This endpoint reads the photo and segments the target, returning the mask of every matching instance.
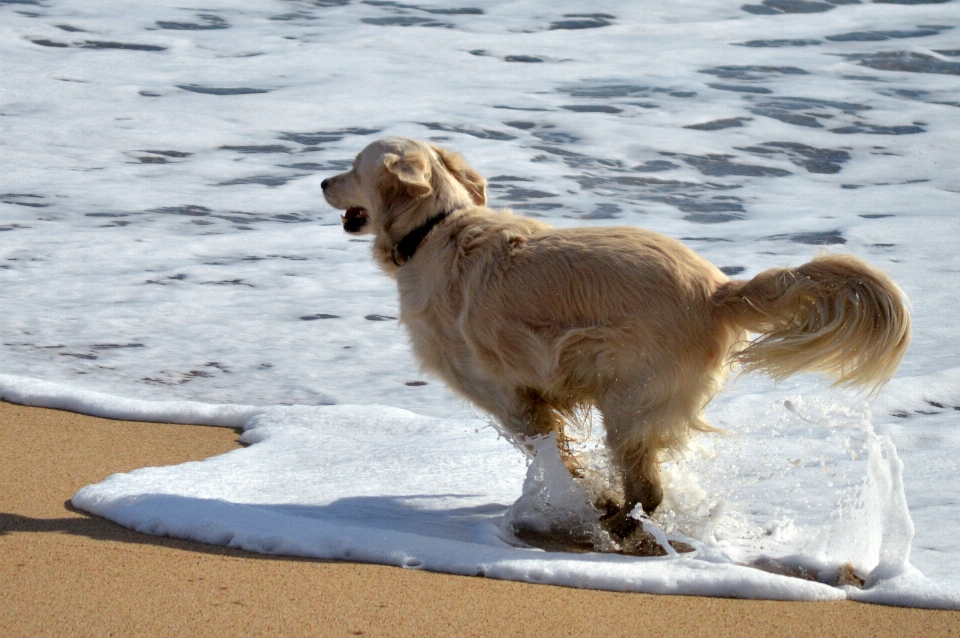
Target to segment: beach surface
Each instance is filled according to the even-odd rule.
[[[960,635],[960,613],[873,605],[852,602],[804,603],[604,592],[449,575],[377,565],[270,557],[219,547],[140,534],[71,508],[68,501],[78,489],[120,471],[199,460],[240,447],[237,432],[228,428],[108,420],[68,412],[0,403],[0,486],[0,596],[0,625],[5,636],[44,635],[217,635],[406,636],[622,636],[648,634],[663,636],[785,635],[798,636],[857,636],[864,635],[935,636]]]

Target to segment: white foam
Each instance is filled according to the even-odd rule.
[[[930,581],[908,563],[912,526],[903,493],[900,462],[888,437],[875,436],[865,420],[864,456],[854,462],[861,472],[859,497],[823,511],[785,508],[769,499],[791,484],[793,476],[770,476],[765,490],[750,494],[740,477],[720,471],[711,476],[701,467],[675,469],[667,486],[668,496],[656,520],[643,523],[663,544],[668,539],[691,543],[696,552],[648,559],[605,553],[543,552],[514,537],[513,531],[522,525],[544,531],[597,524],[590,490],[572,479],[557,454],[553,438],[541,441],[535,461],[526,468],[521,454],[482,422],[441,420],[381,406],[268,407],[248,412],[241,423],[247,447],[203,461],[117,474],[77,492],[73,505],[142,532],[229,546],[256,552],[374,562],[460,574],[621,591],[804,600],[855,599],[876,602],[960,609],[960,592],[946,583]],[[86,394],[60,386],[7,376],[0,379],[3,397],[29,397],[32,403],[84,407],[86,411],[123,418],[185,414],[182,402],[153,403]],[[674,509],[687,498],[699,512],[703,501],[728,500],[726,513],[713,506],[710,526],[685,527]],[[219,406],[193,406],[193,414],[206,416],[210,424],[237,425],[237,408],[213,416]],[[836,586],[834,573],[845,562],[866,578],[865,588]],[[734,444],[713,469],[750,455],[749,445]],[[774,511],[782,517],[777,529],[760,529]],[[825,478],[817,484],[806,478],[809,493],[826,486]],[[696,487],[698,477],[713,482],[713,488]],[[790,576],[799,570],[823,583]]]

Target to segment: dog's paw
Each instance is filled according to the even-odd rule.
[[[606,506],[608,512],[600,518],[600,522],[603,527],[613,538],[619,542],[624,542],[639,529],[642,532],[640,521],[629,515],[632,508],[620,507],[609,501]]]
[[[629,555],[650,557],[651,556],[664,556],[670,552],[657,541],[655,536],[638,526],[630,535],[620,541],[621,552]],[[695,548],[686,543],[674,540],[667,540],[668,544],[678,553],[687,553],[694,552]]]

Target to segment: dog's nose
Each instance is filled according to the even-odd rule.
[[[321,188],[324,192],[325,191],[329,185],[330,179],[328,178],[329,179],[324,179],[321,183]]]

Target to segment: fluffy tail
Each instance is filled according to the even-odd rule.
[[[763,372],[779,380],[803,371],[821,372],[833,378],[836,385],[879,388],[892,377],[909,345],[911,326],[902,291],[886,276],[857,258],[847,255],[825,255],[797,268],[767,270],[749,281],[730,281],[720,287],[713,295],[720,321],[735,329],[743,329],[761,335],[733,356],[749,371]]]

